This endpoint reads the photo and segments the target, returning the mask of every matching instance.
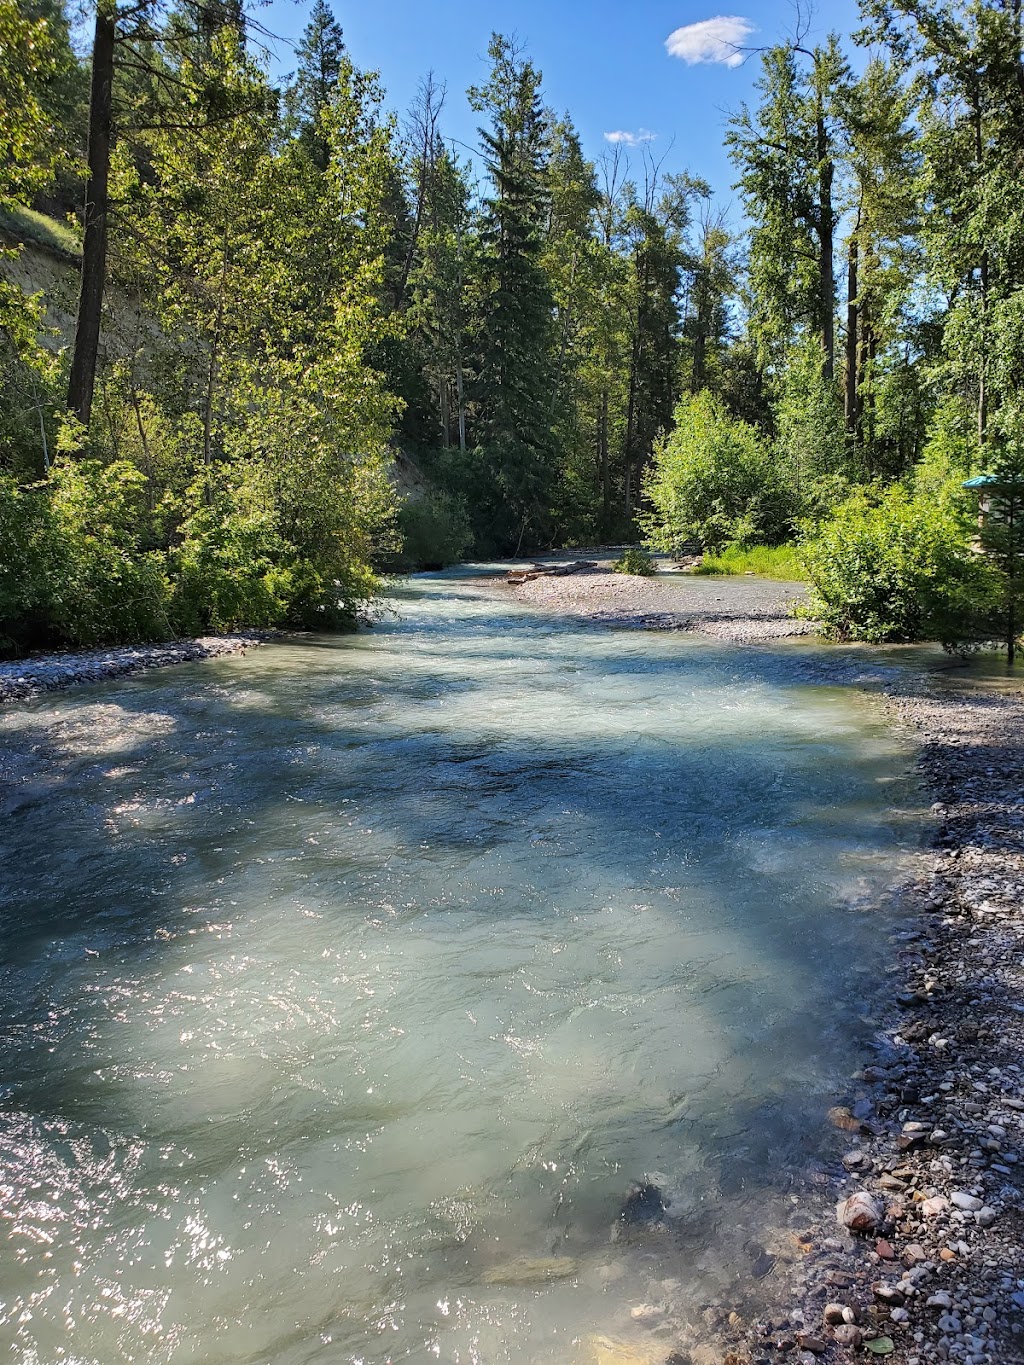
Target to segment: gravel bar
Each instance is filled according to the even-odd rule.
[[[815,633],[815,623],[793,618],[792,607],[806,598],[805,585],[745,576],[724,579],[692,575],[644,577],[616,574],[601,567],[561,577],[538,577],[522,585],[506,588],[516,600],[540,608],[611,626],[688,631],[737,642],[754,642]]]
[[[31,656],[20,660],[0,663],[0,703],[28,700],[41,694],[77,685],[119,678],[152,668],[241,653],[260,644],[270,636],[267,632],[240,632],[232,635],[208,636],[149,645],[122,646]]]

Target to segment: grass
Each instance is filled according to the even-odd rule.
[[[53,218],[22,206],[14,205],[0,210],[0,229],[9,236],[23,242],[32,242],[49,250],[62,257],[76,259],[81,257],[81,244],[79,235],[72,227]]]
[[[761,576],[785,580],[806,580],[807,572],[801,560],[796,546],[788,543],[777,547],[757,546],[746,549],[731,544],[717,554],[705,554],[695,573],[703,575],[738,575],[752,573]]]

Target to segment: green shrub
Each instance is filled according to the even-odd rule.
[[[282,569],[295,554],[277,532],[273,516],[251,503],[240,483],[244,473],[232,483],[227,472],[217,469],[197,480],[186,493],[180,530],[180,542],[170,555],[173,589],[171,613],[177,633],[190,634],[231,630],[243,627],[267,628],[281,624],[287,612],[286,580],[282,578]]]
[[[169,589],[163,552],[142,548],[146,521],[145,478],[134,466],[122,461],[106,465],[87,460],[70,460],[54,465],[48,484],[49,522],[46,551],[49,577],[49,619],[56,638],[79,646],[164,639],[171,633],[168,615]]]
[[[623,554],[612,566],[613,572],[637,576],[654,576],[657,572],[655,564],[649,553],[640,547],[628,547]]]
[[[46,494],[39,487],[21,488],[10,476],[0,475],[0,653],[16,653],[45,643],[50,591],[45,550],[49,508]]]
[[[644,483],[645,498],[653,510],[639,518],[649,544],[668,553],[679,553],[689,541],[698,540],[704,548],[714,551],[733,541],[741,545],[780,543],[792,532],[796,508],[792,495],[780,479],[769,452],[755,428],[731,416],[717,399],[705,392],[682,400],[676,408],[674,431],[657,446],[653,465]]]
[[[168,612],[170,593],[164,554],[144,548],[144,478],[133,466],[121,462],[105,466],[93,460],[56,463],[47,482],[20,488],[9,476],[0,480],[0,642],[7,653],[62,645],[85,646],[167,638],[171,630]]]
[[[821,621],[827,634],[838,639],[877,642],[896,642],[930,638],[950,643],[975,637],[978,621],[989,618],[998,588],[992,566],[969,550],[967,527],[961,517],[933,499],[913,496],[901,483],[880,491],[877,487],[855,491],[801,547],[814,591],[805,613]]]
[[[746,548],[734,544],[727,546],[716,555],[706,554],[694,572],[700,575],[734,575],[750,573],[781,580],[798,581],[807,578],[807,571],[800,551],[793,543],[779,546],[754,546]]]
[[[401,563],[408,568],[439,569],[459,561],[472,543],[473,536],[465,506],[462,500],[446,492],[432,491],[422,498],[406,501],[399,511],[398,521],[402,542]]]

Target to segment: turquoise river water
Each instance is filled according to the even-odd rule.
[[[307,638],[63,695],[0,712],[0,1358],[21,1364],[197,1363],[578,1362],[666,1357],[677,1330],[763,1272],[766,1229],[825,1148],[823,1113],[862,1056],[892,914],[878,902],[913,837],[904,754],[869,698],[803,681],[807,644],[741,649],[691,637],[585,627],[494,601],[455,573],[412,580],[378,628],[347,638]],[[634,1181],[657,1183],[669,1208],[663,1223],[623,1228],[617,1217]],[[629,1310],[644,1303],[659,1310],[638,1324]]]

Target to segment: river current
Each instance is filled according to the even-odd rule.
[[[863,1057],[892,914],[879,897],[913,835],[892,809],[906,799],[906,757],[869,698],[805,681],[806,643],[742,649],[692,637],[588,627],[491,600],[453,573],[411,581],[378,627],[354,637],[298,639],[11,708],[0,714],[0,1354],[17,1364],[479,1362],[483,1365],[666,1359],[678,1331],[770,1269],[793,1189],[825,1152],[824,1111]],[[631,1190],[646,1180],[662,1193],[665,1217],[628,1226],[618,1216]]]

